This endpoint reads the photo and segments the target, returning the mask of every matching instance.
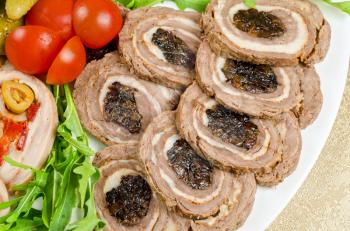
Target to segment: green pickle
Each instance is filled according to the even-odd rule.
[[[38,0],[6,0],[6,5],[5,6],[8,18],[15,20],[17,20],[23,17],[33,6]],[[4,2],[5,0],[0,0],[0,1]]]
[[[9,19],[7,16],[5,9],[5,0],[0,0],[0,55],[5,55],[5,41],[8,34],[13,30],[19,26],[23,25],[23,19],[15,20]]]

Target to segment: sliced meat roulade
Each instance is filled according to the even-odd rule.
[[[30,170],[26,170],[15,167],[4,161],[2,157],[6,156],[20,163],[31,166],[35,168],[41,168],[49,156],[55,137],[56,129],[58,122],[58,118],[56,104],[53,96],[49,89],[38,79],[15,70],[11,65],[7,64],[0,69],[0,166],[0,177],[4,183],[10,186],[23,183],[27,181],[31,178],[32,174]]]
[[[106,54],[104,58],[98,61],[92,61],[85,69],[75,84],[74,99],[83,126],[104,143],[109,144],[123,143],[126,144],[136,144],[144,130],[154,117],[166,110],[171,110],[177,106],[180,91],[175,90],[140,79],[135,75],[130,73],[126,65],[122,64],[117,53]]]
[[[272,186],[277,184],[281,182],[294,171],[298,164],[302,146],[302,141],[300,129],[298,121],[294,114],[292,112],[288,112],[281,115],[278,122],[277,127],[283,142],[282,151],[282,157],[279,163],[275,166],[271,172],[267,173],[260,173],[256,175],[257,182],[261,185],[268,186]]]
[[[205,40],[201,45],[198,51],[196,70],[197,70],[197,81],[201,88],[210,96],[214,96],[217,101],[229,108],[234,110],[238,110],[247,114],[260,117],[265,116],[272,117],[294,108],[299,104],[302,99],[299,76],[303,74],[301,67],[272,67],[268,65],[260,65],[229,59],[216,55],[211,49],[208,43]]]
[[[0,178],[0,203],[1,203],[5,202],[9,200],[9,197],[8,192],[5,185],[4,184]],[[9,208],[5,209],[0,209],[0,217],[3,217],[4,216],[9,212]]]
[[[303,93],[303,101],[296,107],[294,111],[299,120],[300,126],[303,130],[304,129],[313,123],[317,118],[322,108],[323,101],[323,97],[322,92],[320,86],[320,78],[316,71],[314,67],[308,68],[304,67],[303,70],[304,74],[301,77],[301,89]]]
[[[234,193],[232,196],[234,203],[230,206],[224,205],[220,207],[220,210],[217,214],[205,219],[195,220],[191,221],[191,229],[194,231],[224,230],[226,231],[230,230],[234,230],[240,227],[245,221],[249,215],[253,206],[254,201],[255,197],[256,187],[256,183],[252,174],[248,174],[238,175],[236,179],[237,180],[234,185],[235,189]]]
[[[124,27],[119,35],[119,49],[126,62],[132,69],[135,73],[148,80],[173,88],[182,88],[190,85],[193,80],[195,74],[194,67],[195,67],[196,53],[200,43],[201,29],[199,25],[200,17],[200,13],[180,11],[162,7],[154,7],[150,8],[143,8],[132,11],[127,15]]]
[[[210,161],[214,162],[218,167],[231,168],[240,171],[259,171],[270,172],[277,162],[281,160],[281,148],[282,142],[274,120],[266,119],[256,119],[232,110],[226,108],[203,93],[195,82],[185,92],[181,97],[180,103],[178,108],[176,122],[180,133],[190,144],[195,149],[202,153]]]
[[[123,231],[136,230],[134,231],[145,230],[159,231],[166,230],[170,230],[185,231],[189,229],[190,221],[175,214],[167,210],[166,206],[159,200],[156,194],[151,188],[146,180],[142,166],[139,163],[136,156],[137,148],[132,146],[122,145],[117,145],[109,147],[98,153],[93,163],[101,169],[101,177],[95,188],[94,198],[95,197],[97,213],[107,224],[105,230],[110,231],[118,230]]]
[[[175,208],[185,216],[195,219],[203,219],[212,216],[219,220],[221,219],[225,220],[231,218],[231,213],[242,203],[246,205],[251,205],[254,198],[255,186],[256,188],[255,180],[252,174],[247,174],[240,176],[230,172],[226,172],[213,167],[208,161],[196,153],[186,141],[179,136],[175,124],[175,112],[164,112],[160,116],[156,117],[146,130],[140,143],[140,156],[145,166],[149,180],[165,201],[168,207]],[[240,214],[236,214],[238,220],[232,219],[227,226],[232,230],[239,223],[247,217]],[[220,222],[214,221],[212,227],[219,227]],[[249,200],[241,202],[242,197],[247,197]],[[203,221],[195,221],[196,223],[206,223]]]
[[[242,0],[213,0],[208,6],[206,12],[203,16],[202,20],[203,28],[208,37],[209,42],[213,50],[218,54],[223,54],[224,56],[258,64],[270,64],[279,66],[290,65],[295,65],[299,63],[310,64],[316,63],[323,59],[329,49],[331,31],[329,25],[316,5],[307,0],[257,0],[255,9],[248,9]]]

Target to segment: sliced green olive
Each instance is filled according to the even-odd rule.
[[[10,111],[14,113],[19,114],[24,112],[30,107],[34,100],[34,94],[31,88],[25,84],[10,80],[11,81],[4,81],[2,84],[1,88],[2,94],[4,101],[5,104]]]

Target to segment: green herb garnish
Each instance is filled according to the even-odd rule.
[[[211,0],[168,0],[175,2],[180,9],[182,10],[186,8],[191,8],[197,11],[202,12],[204,11],[207,5],[210,1]],[[114,2],[118,2],[130,9],[135,9],[146,6],[150,6],[155,4],[158,3],[166,1],[164,0],[113,0]],[[347,13],[348,14],[350,14],[350,1],[337,2],[333,2],[330,0],[322,0],[325,2]],[[254,8],[256,4],[256,0],[243,0],[246,6],[250,8]]]
[[[104,225],[102,221],[97,218],[93,193],[94,187],[100,176],[98,170],[91,163],[91,156],[95,153],[89,148],[87,135],[82,128],[74,104],[69,86],[65,85],[64,87],[54,86],[53,91],[58,109],[59,115],[59,125],[57,129],[57,134],[55,142],[49,158],[45,167],[43,170],[34,169],[10,159],[4,156],[5,161],[14,166],[26,169],[30,169],[34,175],[33,179],[30,183],[13,187],[16,189],[23,190],[18,192],[21,196],[8,202],[0,203],[0,209],[11,207],[12,209],[10,213],[4,217],[0,218],[0,231],[7,230],[48,230],[52,231],[73,230],[77,231],[82,230],[87,231],[100,230]],[[77,221],[72,221],[72,216],[73,210],[80,210],[82,215]],[[42,199],[42,209],[38,210],[33,207],[34,202]]]

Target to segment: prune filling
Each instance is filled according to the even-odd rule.
[[[122,126],[126,129],[132,134],[139,133],[142,127],[141,119],[142,121],[142,115],[138,112],[137,105],[134,94],[137,90],[133,88],[126,86],[122,85],[118,82],[114,82],[109,88],[109,90],[104,100],[104,111],[108,121],[111,122],[116,123]]]
[[[278,85],[275,74],[271,67],[267,65],[256,65],[251,63],[236,61],[231,59],[227,59],[224,66],[222,70],[228,80],[226,81],[231,83],[233,87],[245,91],[256,94],[265,93],[271,93],[276,90]]]
[[[255,9],[249,9],[247,10],[240,10],[234,15],[233,22],[236,27],[240,30],[246,32],[252,36],[257,37],[270,39],[282,36],[286,32],[286,28],[282,21],[276,16],[268,12],[263,11],[259,11]]]
[[[211,185],[213,169],[209,162],[197,154],[191,147],[184,139],[178,139],[174,144],[171,149],[167,151],[168,161],[170,165],[176,174],[179,179],[180,179],[189,186],[194,189],[203,190],[207,188]]]
[[[87,48],[86,46],[86,55],[87,63],[88,63],[94,60],[99,60],[103,58],[106,54],[114,51],[117,50],[117,42],[115,39],[110,42],[110,43],[103,47],[99,49],[95,49]]]
[[[124,225],[130,226],[137,225],[143,217],[146,217],[152,197],[152,192],[150,187],[148,183],[139,175],[126,175],[121,177],[121,181],[119,186],[106,193],[106,198],[107,206],[111,215],[115,217],[117,221]]]
[[[196,55],[187,45],[184,41],[175,35],[173,33],[160,28],[159,27],[152,37],[152,42],[161,50],[164,55],[166,60],[170,63],[175,65],[179,65],[189,69],[194,69],[195,65]]]
[[[220,138],[225,142],[230,143],[239,147],[244,148],[248,150],[252,148],[256,144],[257,138],[259,132],[258,128],[255,124],[251,122],[249,116],[239,114],[233,111],[228,109],[221,105],[217,105],[215,108],[205,110],[208,117],[208,127],[210,128],[214,135]]]

